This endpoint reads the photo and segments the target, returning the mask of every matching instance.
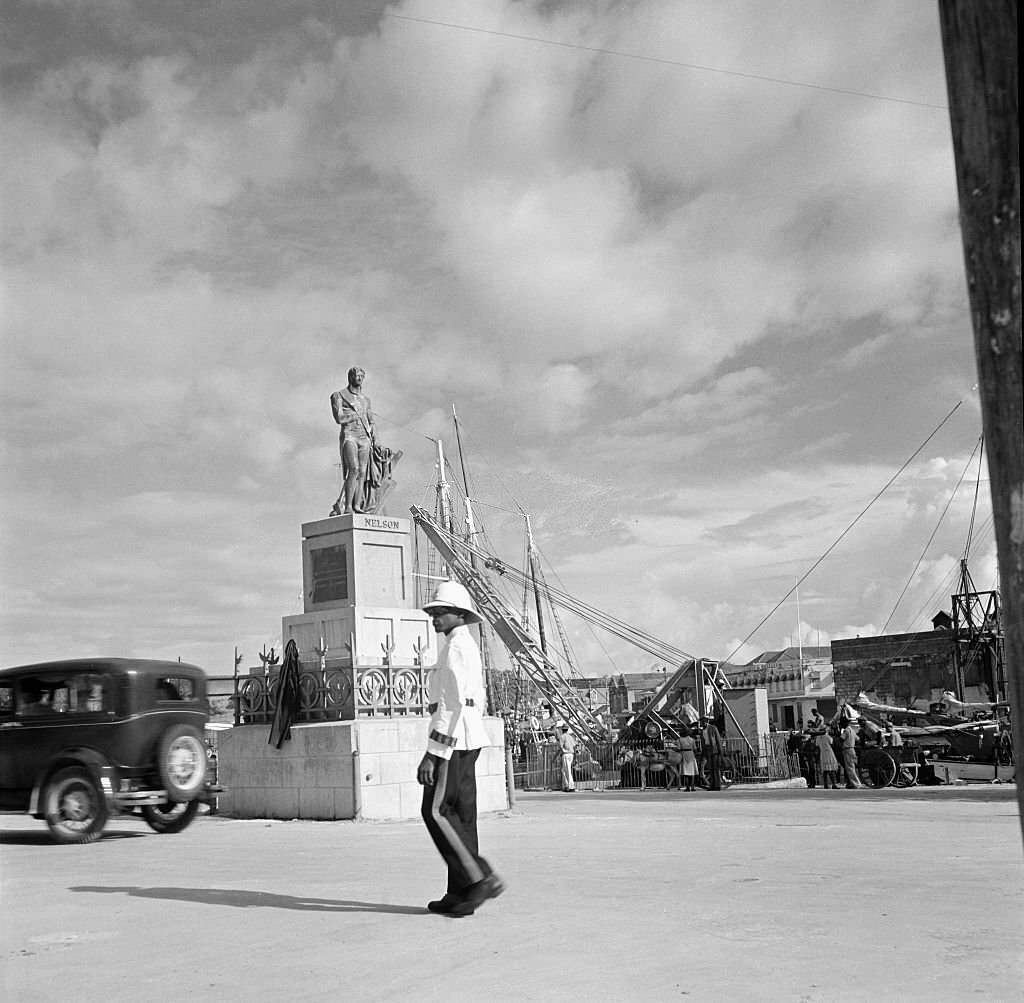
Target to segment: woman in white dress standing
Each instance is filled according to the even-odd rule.
[[[818,749],[824,788],[838,789],[837,779],[839,768],[839,763],[834,751],[831,738],[826,728],[818,728],[815,739]]]
[[[680,767],[685,791],[694,791],[697,772],[696,745],[691,730],[685,727],[677,744],[682,756]]]

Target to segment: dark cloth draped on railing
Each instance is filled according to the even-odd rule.
[[[301,702],[299,679],[299,653],[295,640],[289,640],[285,649],[283,662],[278,678],[278,691],[268,743],[280,749],[284,741],[290,738],[291,725],[299,713]]]

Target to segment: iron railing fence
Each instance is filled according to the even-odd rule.
[[[678,771],[678,756],[671,756],[663,743],[638,740],[620,741],[579,741],[574,758],[573,773],[576,788],[587,790],[663,788],[683,786]],[[721,770],[723,787],[735,783],[766,783],[800,776],[798,757],[786,752],[786,736],[771,733],[749,744],[742,738],[725,739]],[[556,744],[525,740],[513,748],[513,773],[515,788],[523,790],[559,790],[563,788],[561,752]],[[698,748],[696,785],[709,787],[707,756]]]
[[[299,670],[300,707],[295,722],[316,722],[383,717],[428,716],[424,670],[421,666],[385,666],[342,666]],[[235,676],[232,698],[235,725],[266,724],[272,721],[276,705],[280,674],[267,672],[262,675]]]

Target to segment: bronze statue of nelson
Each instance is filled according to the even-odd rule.
[[[377,441],[374,417],[370,399],[364,392],[365,370],[356,366],[348,370],[348,386],[331,394],[331,403],[334,419],[340,427],[339,445],[343,477],[342,489],[330,512],[331,516],[352,513],[378,513],[386,496],[394,486],[390,473],[402,454],[381,446]]]

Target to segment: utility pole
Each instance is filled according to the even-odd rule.
[[[1018,69],[1018,12],[1016,0],[940,0],[938,5],[956,168],[962,236],[973,329],[1006,630],[1006,669],[1017,763],[1024,757],[1024,434],[1024,348],[1022,344]],[[1018,805],[1024,834],[1024,785],[1018,785]]]

